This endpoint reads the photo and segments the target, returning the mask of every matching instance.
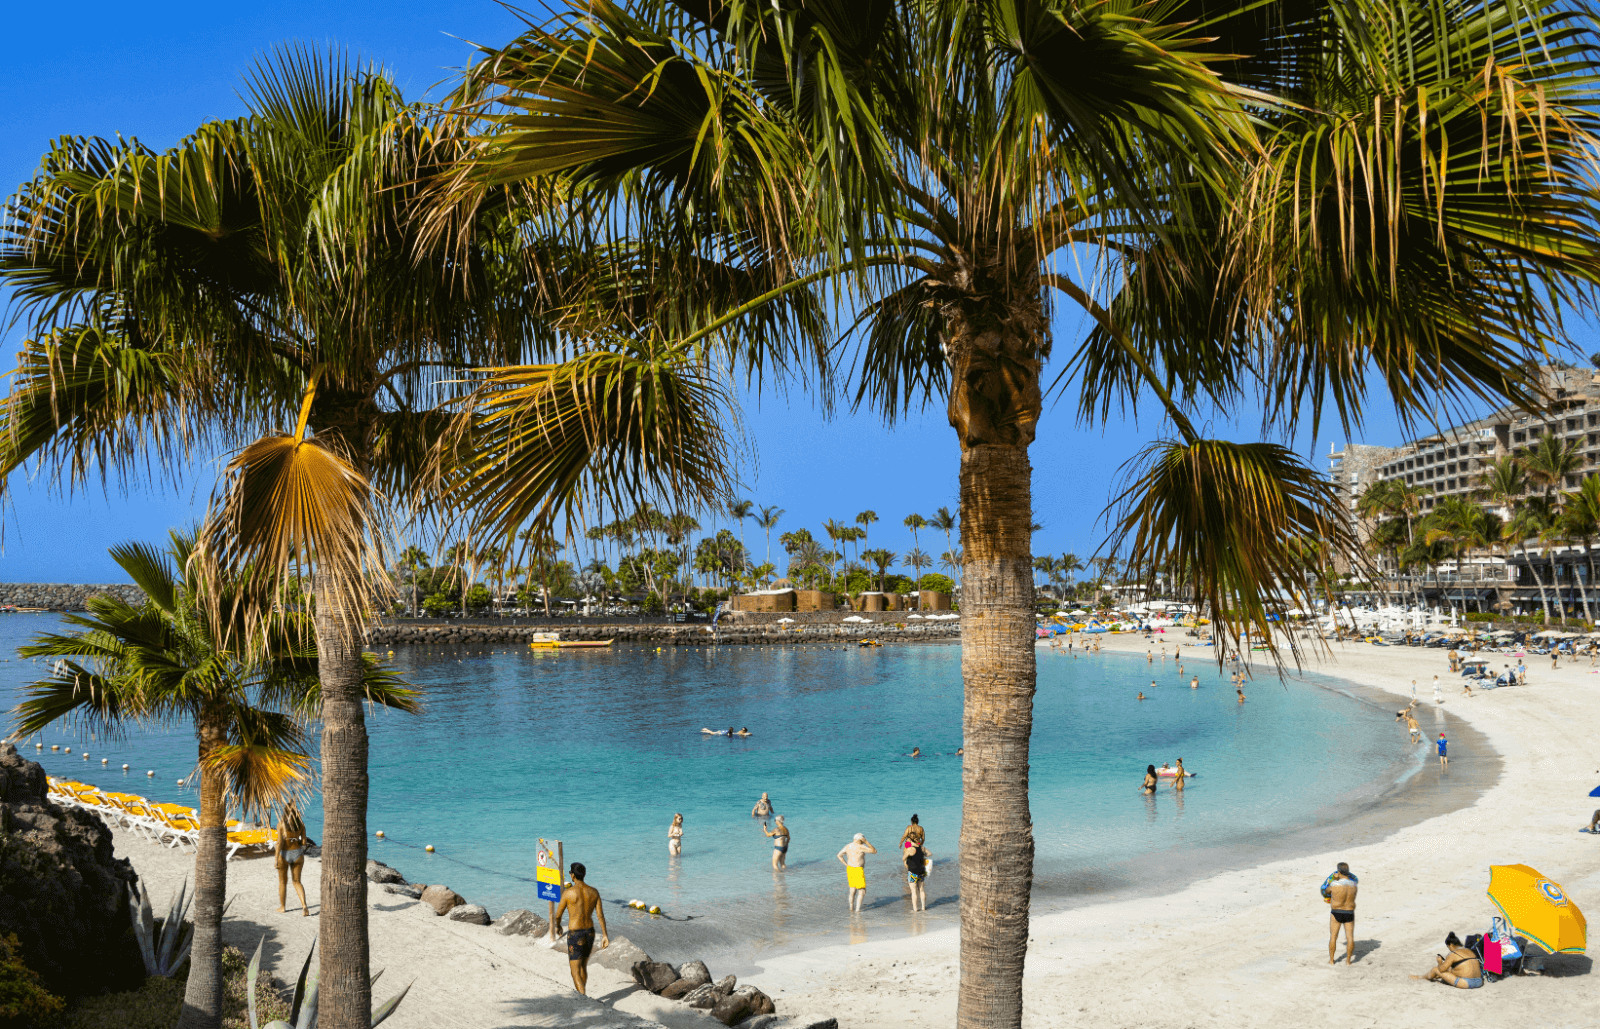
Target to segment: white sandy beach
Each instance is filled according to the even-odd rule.
[[[1463,698],[1452,676],[1445,708],[1483,733],[1504,759],[1504,775],[1476,804],[1398,831],[1379,843],[1276,861],[1207,878],[1170,894],[1104,903],[1034,919],[1028,961],[1025,1022],[1030,1026],[1159,1027],[1458,1027],[1470,1024],[1600,1027],[1600,988],[1587,957],[1557,956],[1545,977],[1516,977],[1469,992],[1408,978],[1429,968],[1445,934],[1484,931],[1493,911],[1485,895],[1489,863],[1528,863],[1561,883],[1580,908],[1600,912],[1600,837],[1576,832],[1600,803],[1585,796],[1600,779],[1593,733],[1600,720],[1600,681],[1584,660],[1552,674],[1547,660],[1530,661],[1529,686]],[[427,908],[372,887],[372,967],[388,969],[376,992],[384,998],[410,980],[416,982],[390,1027],[633,1026],[643,1019],[685,1029],[715,1026],[704,1013],[638,991],[625,972],[591,965],[590,1001],[570,988],[564,956],[536,943],[436,917]],[[747,980],[766,990],[796,1023],[833,1016],[844,1029],[954,1023],[959,943],[954,929],[892,939],[869,940],[772,958]],[[276,880],[269,859],[232,862],[227,937],[247,950],[266,932],[269,961],[281,978],[293,978],[317,920],[276,912]],[[1425,684],[1446,671],[1443,651],[1350,645],[1311,668],[1408,696],[1411,677]],[[1327,910],[1315,888],[1341,859],[1361,876],[1354,966],[1326,964]],[[160,903],[192,865],[189,858],[118,832],[118,854],[130,857]],[[1142,636],[1103,638],[1108,649],[1145,650]],[[307,862],[305,885],[315,911],[317,861]],[[1434,716],[1430,688],[1421,688],[1424,732]]]

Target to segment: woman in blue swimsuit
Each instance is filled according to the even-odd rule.
[[[782,815],[777,815],[775,827],[769,831],[765,822],[761,825],[765,835],[773,839],[772,866],[774,870],[786,870],[786,855],[790,841],[790,833],[785,823]]]

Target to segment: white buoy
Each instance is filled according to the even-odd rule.
[[[379,830],[374,834],[380,838],[386,837],[384,831]]]
[[[183,779],[176,780],[176,785],[181,786],[185,783]]]
[[[36,750],[42,750],[43,746],[42,742],[36,742]]]
[[[88,761],[90,758],[90,754],[86,752],[82,756],[85,761]]]
[[[109,759],[102,758],[101,761],[102,765],[108,765]]]
[[[69,746],[64,748],[64,753],[70,754],[73,749]]]
[[[122,766],[122,770],[126,772],[130,769],[130,765],[125,762]]]
[[[155,771],[151,770],[147,772],[147,776],[149,777],[153,777],[155,773],[153,772]]]

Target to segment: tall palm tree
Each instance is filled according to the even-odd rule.
[[[221,925],[226,896],[226,820],[229,806],[260,817],[309,788],[311,777],[301,721],[317,711],[316,652],[309,627],[292,615],[273,626],[253,649],[242,636],[250,630],[234,621],[236,589],[207,597],[192,534],[173,532],[165,549],[133,542],[110,548],[112,558],[146,594],[138,606],[104,594],[87,600],[88,614],[62,616],[70,631],[41,633],[17,650],[22,657],[59,658],[51,678],[31,683],[13,714],[12,735],[26,736],[58,722],[73,722],[91,732],[116,734],[136,723],[185,721],[193,725],[198,741],[200,831],[195,860],[195,927],[180,1027],[219,1028],[222,1016]],[[415,693],[368,661],[373,701],[415,711]]]
[[[385,494],[399,505],[424,481],[426,458],[473,368],[536,359],[545,336],[534,337],[537,298],[526,288],[515,219],[486,210],[446,253],[425,248],[409,216],[425,181],[459,157],[465,139],[435,107],[407,104],[385,73],[336,53],[289,47],[263,60],[245,79],[243,117],[205,123],[170,150],[156,153],[129,139],[62,138],[45,156],[37,175],[8,200],[0,243],[0,276],[29,335],[0,415],[0,475],[33,458],[74,489],[98,475],[186,475],[199,448],[234,450],[301,417],[302,428],[241,450],[230,475],[254,493],[257,524],[329,530],[305,546],[275,545],[254,555],[267,568],[296,557],[313,578],[322,704],[322,783],[326,830],[322,859],[319,1020],[324,1029],[365,1029],[371,1018],[366,875],[367,735],[364,720],[362,642],[368,610],[366,570],[390,562],[364,559],[359,550],[380,543]],[[319,475],[302,481],[309,505],[284,518],[260,476],[304,473],[314,465]],[[265,537],[239,530],[240,547]]]
[[[1562,531],[1564,536],[1579,543],[1582,548],[1583,562],[1577,576],[1585,622],[1592,623],[1593,618],[1587,593],[1587,585],[1593,574],[1591,551],[1594,541],[1600,534],[1600,476],[1588,475],[1583,478],[1578,490],[1565,494],[1562,507]]]
[[[1560,571],[1557,557],[1549,545],[1559,539],[1568,479],[1580,473],[1585,463],[1578,441],[1565,439],[1552,432],[1546,432],[1522,460],[1531,485],[1541,490],[1550,510],[1539,550],[1541,561],[1548,553],[1551,561],[1552,577],[1556,584],[1557,597],[1564,617],[1566,604],[1560,602]],[[1545,616],[1548,623],[1549,613],[1547,605]]]
[[[729,516],[738,522],[739,530],[739,540],[742,550],[744,545],[743,530],[746,520],[752,518],[755,505],[753,501],[746,499],[740,501],[732,502],[727,505],[726,510]]]
[[[419,581],[420,574],[431,569],[430,555],[421,546],[409,545],[400,556],[400,563],[406,572],[412,587],[412,600],[411,611],[414,617],[420,610]]]
[[[880,593],[886,591],[886,579],[887,571],[898,559],[898,554],[885,548],[874,548],[863,552],[863,558],[876,566],[878,574],[878,583]]]
[[[833,519],[827,519],[822,526],[824,533],[832,543],[837,545],[842,543],[847,539],[849,532],[849,527],[847,523]],[[833,560],[830,555],[828,566],[831,577],[833,570]]]
[[[962,565],[962,557],[959,549],[952,549],[944,552],[941,556],[941,566],[949,572],[959,586],[959,576]]]
[[[880,520],[876,512],[869,509],[858,513],[854,520],[861,529],[861,543],[869,543],[869,536],[870,526]],[[858,558],[865,559],[865,553],[858,548]]]
[[[1084,564],[1075,553],[1069,552],[1062,556],[1060,563],[1060,571],[1067,579],[1068,584],[1071,584],[1076,573],[1084,569]]]
[[[929,524],[928,520],[924,516],[914,513],[909,515],[903,520],[903,525],[913,534],[913,549],[919,547],[918,534],[919,530]]]
[[[922,569],[932,564],[932,559],[918,548],[913,548],[903,557],[903,562],[914,570],[917,589],[921,590]]]
[[[928,521],[931,526],[943,532],[947,539],[947,549],[954,549],[952,534],[957,526],[959,518],[946,506],[941,506],[936,510],[935,515]]]
[[[772,531],[778,524],[785,510],[776,506],[762,506],[759,514],[756,518],[756,524],[765,532],[766,546],[765,563],[771,564],[770,544]]]
[[[613,244],[622,225],[653,267],[663,250],[687,297],[711,296],[729,255],[778,281],[749,301],[706,304],[697,317],[644,335],[702,367],[765,368],[752,350],[795,366],[795,334],[774,335],[765,313],[826,283],[857,291],[852,399],[894,419],[927,402],[943,403],[961,450],[966,708],[961,884],[963,968],[959,1025],[1019,1023],[1033,849],[1025,789],[1034,669],[1030,604],[1031,446],[1043,407],[1052,297],[1082,307],[1095,328],[1064,360],[1065,379],[1092,420],[1151,394],[1172,434],[1149,447],[1111,523],[1141,579],[1170,568],[1195,588],[1228,637],[1251,625],[1266,632],[1282,597],[1309,593],[1315,574],[1293,541],[1326,538],[1337,552],[1356,549],[1334,490],[1285,446],[1203,439],[1189,415],[1254,393],[1270,430],[1290,434],[1330,410],[1347,428],[1361,420],[1374,382],[1404,418],[1426,418],[1442,399],[1474,395],[1535,406],[1539,388],[1527,368],[1559,330],[1558,305],[1593,282],[1600,244],[1584,211],[1597,193],[1589,172],[1593,60],[1587,16],[1556,0],[1465,7],[1443,0],[1357,0],[1339,8],[1282,2],[1205,9],[1174,3],[1061,4],[1050,0],[810,0],[803,4],[636,0],[582,5],[484,56],[461,93],[464,106],[499,101],[481,150],[444,192],[454,212],[490,183],[531,181],[560,202],[545,214],[580,241]],[[1066,252],[1100,257],[1080,279],[1064,273]]]

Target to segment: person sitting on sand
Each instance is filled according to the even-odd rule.
[[[772,815],[774,811],[774,807],[770,800],[767,792],[763,792],[761,796],[752,809],[751,814],[752,817],[767,817]]]
[[[274,863],[277,870],[279,889],[279,912],[284,912],[288,879],[292,876],[294,887],[302,906],[302,917],[309,916],[306,894],[301,881],[307,850],[316,844],[309,837],[295,805],[292,801],[286,804],[278,826],[274,848]]]
[[[1455,933],[1451,931],[1444,940],[1449,952],[1445,955],[1436,955],[1437,965],[1427,973],[1413,978],[1441,982],[1460,989],[1475,989],[1484,986],[1482,966],[1476,954],[1464,946]]]
[[[1141,789],[1142,794],[1153,794],[1156,790],[1158,783],[1158,779],[1155,766],[1151,765],[1147,765],[1147,769]]]
[[[573,882],[563,890],[561,899],[555,910],[552,921],[556,934],[560,936],[563,913],[569,916],[569,926],[566,934],[570,973],[576,990],[581,994],[586,994],[587,978],[587,966],[593,947],[595,934],[594,919],[598,919],[602,936],[601,949],[609,947],[609,938],[603,911],[602,900],[599,892],[585,883],[586,869],[582,863],[574,862],[569,866]]]
[[[1590,833],[1600,833],[1600,809],[1597,809],[1594,813],[1588,826],[1586,831]]]

